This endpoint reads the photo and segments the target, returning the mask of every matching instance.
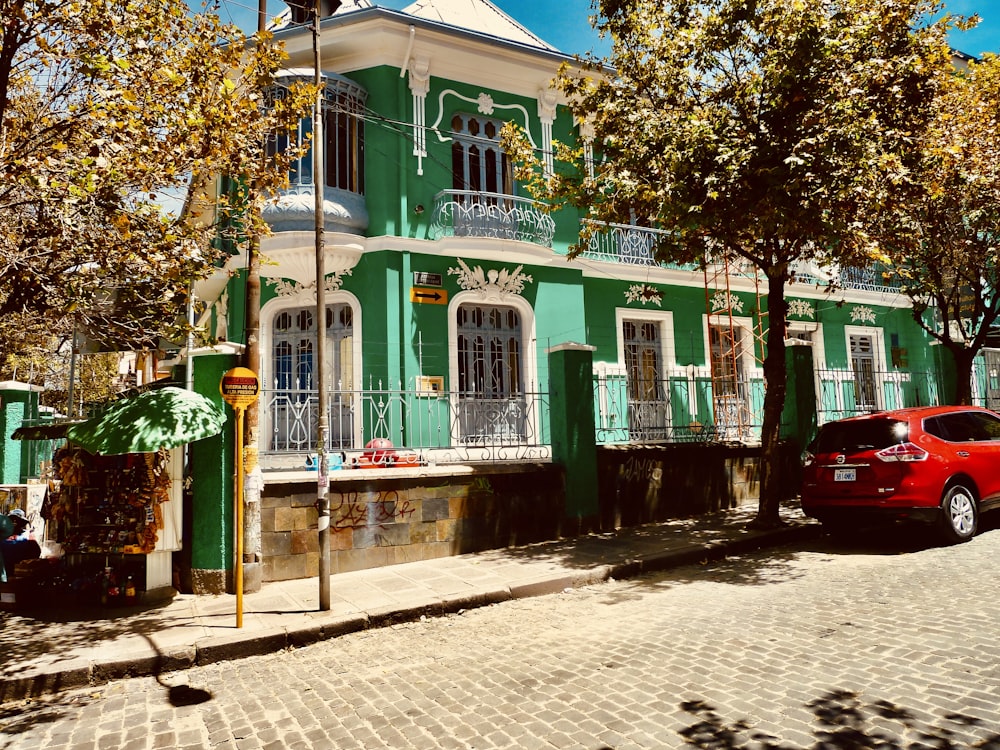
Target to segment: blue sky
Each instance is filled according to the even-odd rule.
[[[591,10],[590,0],[492,0],[496,5],[547,42],[566,53],[580,53],[592,50],[601,53],[607,52],[608,45],[599,41],[587,20]],[[949,0],[947,4],[947,11],[960,15],[979,14],[982,19],[980,26],[969,32],[953,34],[951,45],[963,52],[977,56],[987,52],[1000,53],[1000,3],[995,0]],[[220,14],[224,20],[233,22],[248,32],[255,31],[257,24],[256,15],[258,6],[256,0],[221,0]],[[372,0],[378,5],[399,10],[410,4],[413,0]],[[286,7],[281,0],[267,0],[268,13],[275,15]],[[199,7],[199,0],[188,0],[191,7]]]

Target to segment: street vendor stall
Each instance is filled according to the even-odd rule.
[[[22,600],[54,603],[67,595],[79,603],[124,604],[172,596],[172,553],[181,548],[183,467],[183,452],[179,446],[220,432],[225,422],[225,413],[209,400],[193,392],[173,387],[164,387],[114,402],[100,415],[66,429],[67,444],[53,455],[53,476],[41,514],[46,521],[45,555],[18,572]]]

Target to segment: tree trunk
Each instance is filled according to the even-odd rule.
[[[753,525],[760,527],[772,527],[781,523],[779,505],[782,498],[779,443],[781,418],[787,390],[787,378],[785,357],[786,304],[784,298],[784,286],[785,282],[783,268],[775,268],[768,273],[768,305],[766,353],[763,364],[765,383],[764,409],[761,436],[760,497],[758,511]]]
[[[972,390],[971,385],[974,359],[977,352],[973,349],[962,346],[950,346],[949,349],[955,361],[956,375],[956,385],[954,403],[961,405],[970,405],[972,401]]]

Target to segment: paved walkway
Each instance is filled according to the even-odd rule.
[[[261,591],[244,595],[242,628],[236,628],[236,598],[232,595],[180,595],[159,606],[64,611],[53,608],[35,613],[0,613],[0,703],[129,676],[158,674],[198,665],[297,647],[350,632],[526,597],[721,557],[816,534],[819,528],[792,506],[781,509],[786,526],[765,532],[745,528],[757,509],[752,505],[710,515],[625,529],[618,532],[332,575],[329,611],[319,611],[318,581],[314,578],[263,584]]]

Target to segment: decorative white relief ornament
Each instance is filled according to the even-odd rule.
[[[478,95],[477,103],[479,112],[485,115],[492,115],[494,111],[494,99],[488,94],[483,92]]]
[[[532,276],[522,273],[523,265],[519,265],[511,272],[506,269],[485,271],[480,265],[472,269],[461,259],[457,259],[460,268],[448,268],[448,275],[458,275],[459,286],[465,291],[478,291],[483,298],[494,297],[500,297],[522,293],[525,283],[532,283]]]
[[[646,284],[636,284],[629,287],[625,294],[626,301],[630,303],[638,301],[644,305],[648,303],[662,306],[662,294],[656,288]]]
[[[730,292],[717,291],[711,298],[711,306],[712,312],[716,312],[726,310],[732,310],[741,313],[743,312],[743,301]]]
[[[278,297],[292,297],[302,295],[308,295],[315,301],[315,282],[306,285],[280,278],[275,284],[275,290]],[[352,275],[351,268],[329,274],[325,279],[324,290],[329,293],[339,291],[343,283],[343,277]]]
[[[791,300],[788,304],[788,311],[789,315],[799,317],[811,319],[815,319],[815,311],[811,303],[804,300]]]
[[[873,324],[876,322],[876,316],[875,312],[871,307],[860,305],[853,308],[850,313],[851,322],[867,322]]]

